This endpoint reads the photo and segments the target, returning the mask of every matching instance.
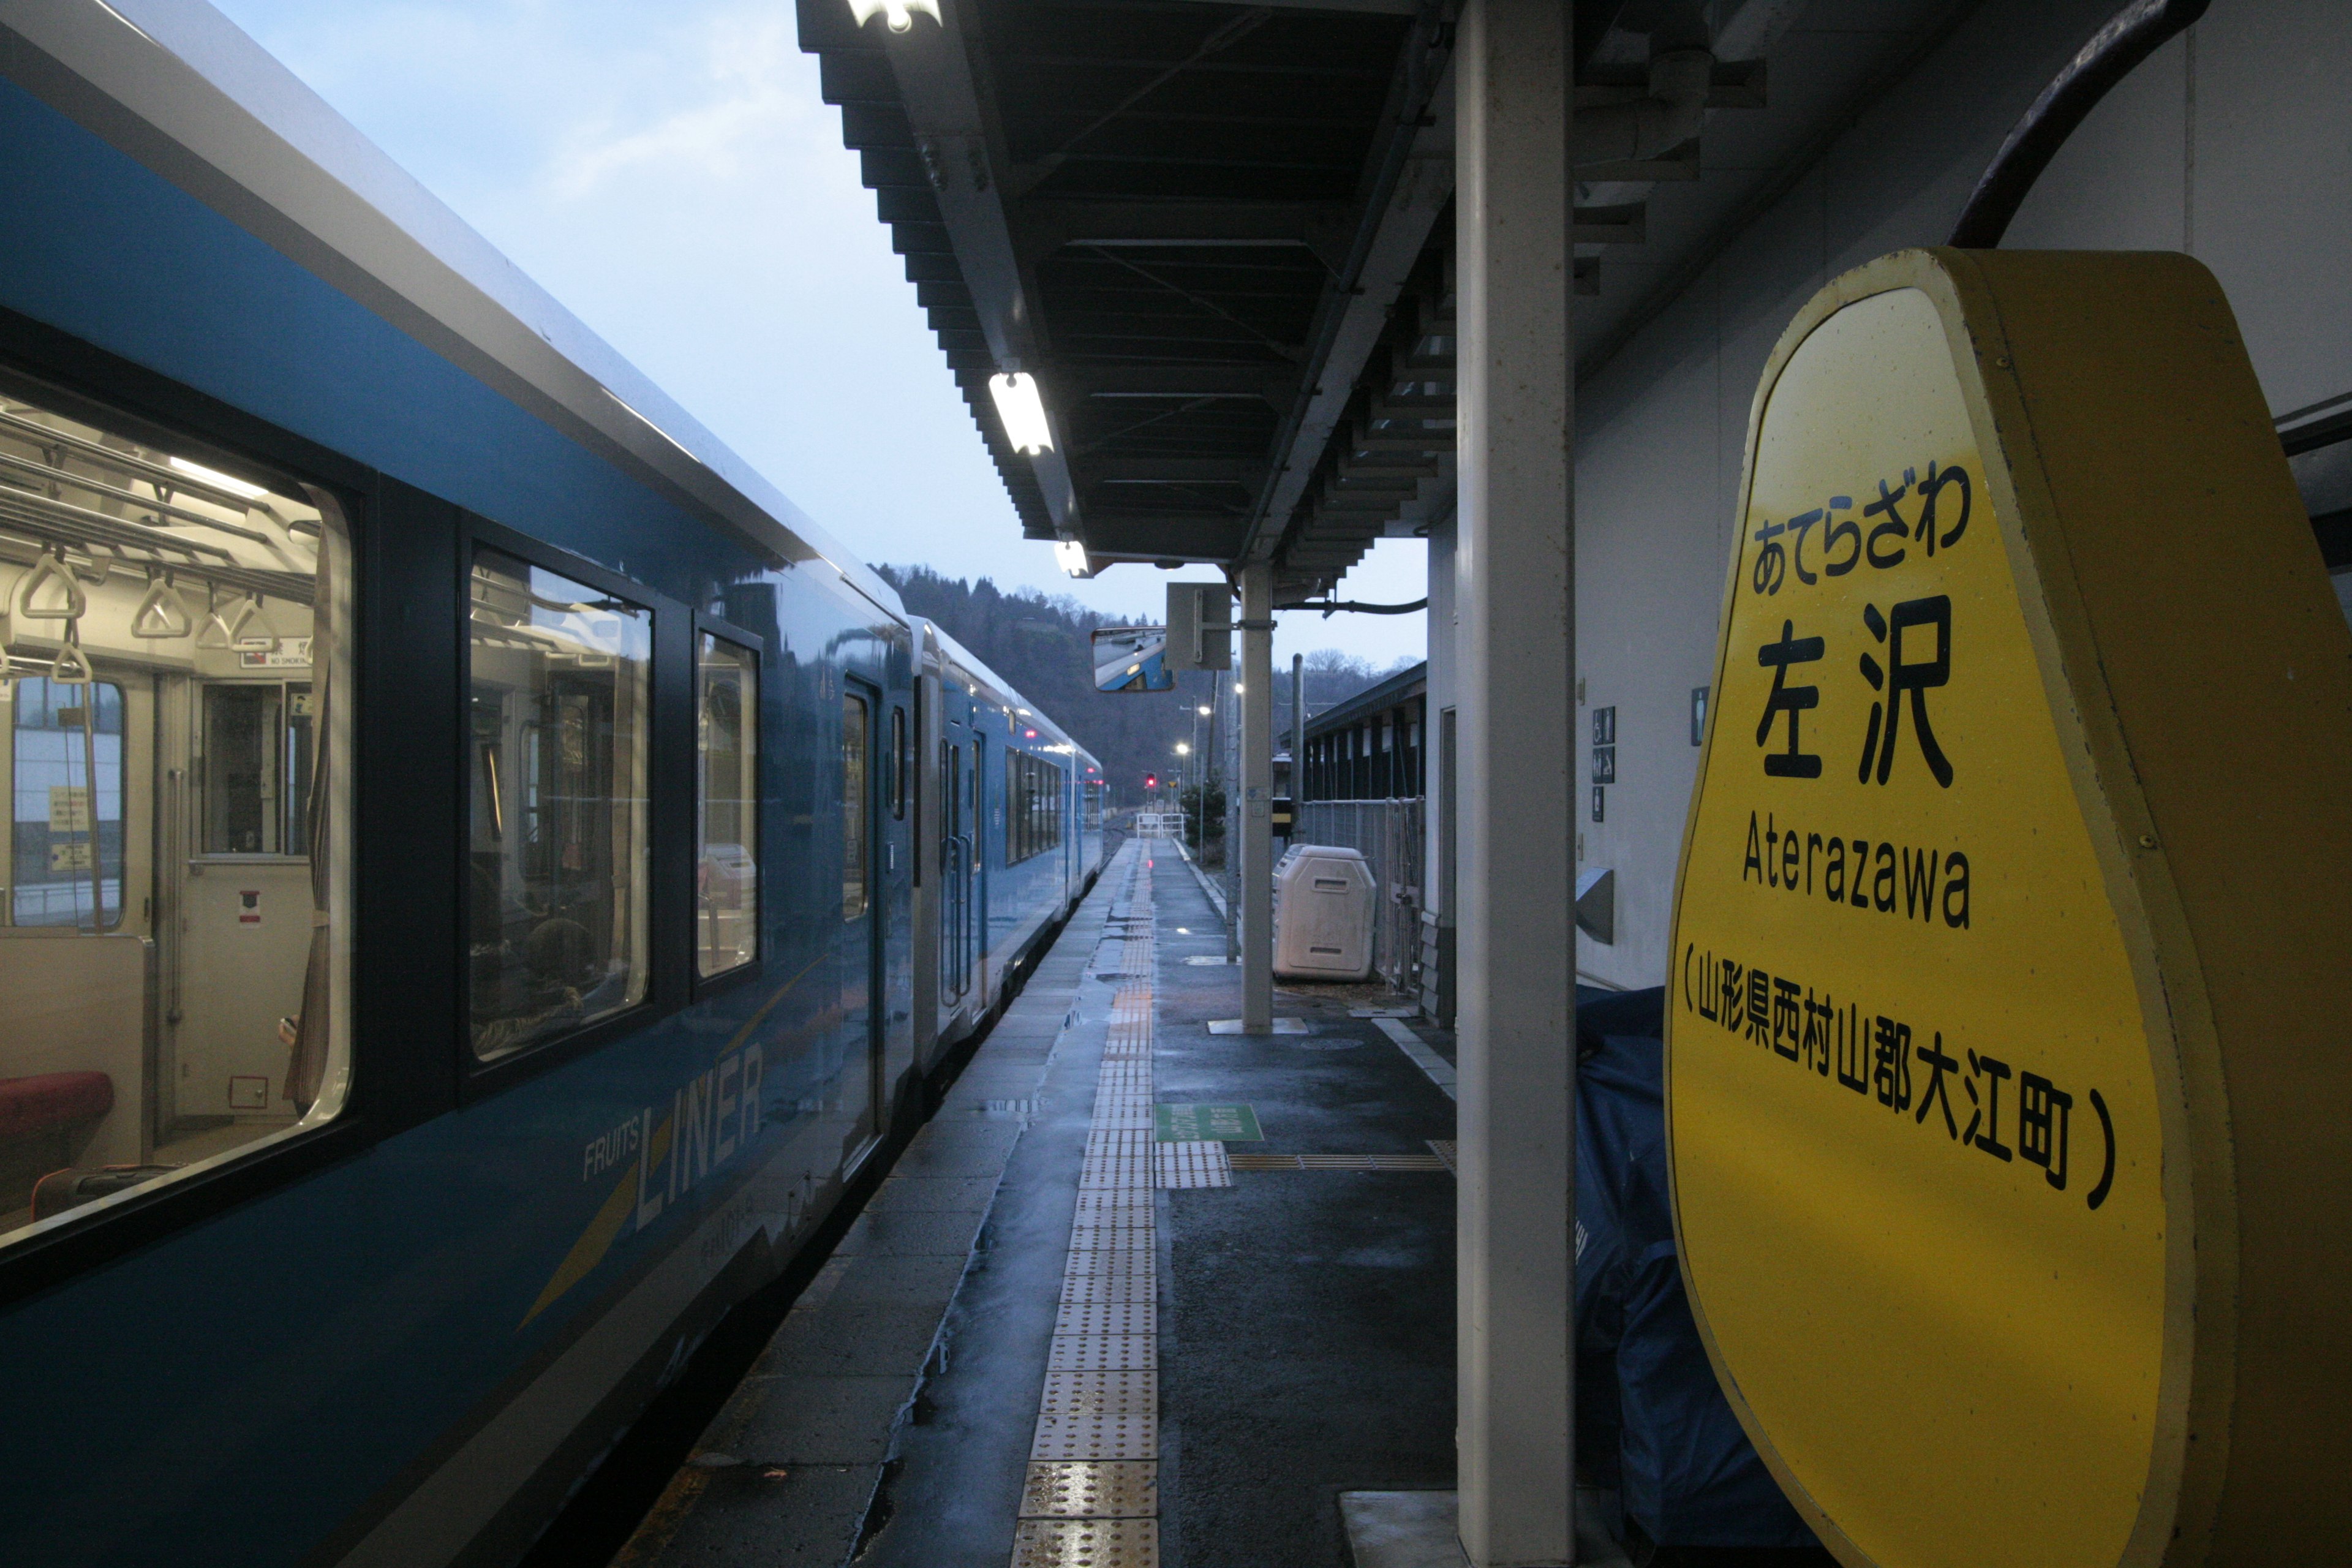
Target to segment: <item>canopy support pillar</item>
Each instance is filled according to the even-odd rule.
[[[1244,1031],[1251,1036],[1272,1033],[1273,895],[1272,876],[1273,719],[1272,649],[1274,567],[1268,563],[1247,565],[1242,572],[1241,718],[1243,808],[1240,814],[1241,925],[1243,935]]]
[[[1466,0],[1457,37],[1459,597],[1458,1141],[1458,1432],[1460,1539],[1473,1568],[1553,1568],[1572,1562],[1573,879],[1572,410],[1569,7],[1556,0]]]

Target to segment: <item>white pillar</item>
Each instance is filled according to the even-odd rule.
[[[1566,1564],[1572,1559],[1572,847],[1571,409],[1568,6],[1558,0],[1466,0],[1458,30],[1459,585],[1458,1141],[1458,1430],[1461,1540],[1475,1568]]]
[[[1271,656],[1273,567],[1262,563],[1245,567],[1242,574],[1241,710],[1240,913],[1243,936],[1244,1031],[1254,1036],[1272,1032],[1272,872],[1273,697]]]

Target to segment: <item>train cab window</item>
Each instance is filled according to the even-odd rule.
[[[648,979],[646,788],[652,618],[649,610],[484,547],[473,558],[469,617],[469,977],[471,1044],[479,1059],[495,1060],[625,1009],[645,999]]]
[[[844,698],[842,800],[844,865],[842,916],[845,921],[856,920],[866,912],[869,897],[869,826],[866,808],[869,770],[870,711],[866,700],[855,694]]]
[[[746,965],[756,957],[759,879],[757,805],[757,655],[711,634],[702,635],[698,658],[698,800],[696,944],[698,973],[707,978]]]
[[[0,739],[15,805],[0,913],[0,1245],[96,1213],[138,1190],[228,1162],[338,1115],[350,1077],[347,963],[349,921],[350,542],[332,498],[287,481],[269,489],[79,415],[0,393],[0,597],[9,632],[0,663]]]

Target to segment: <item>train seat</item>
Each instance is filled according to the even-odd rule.
[[[11,1140],[53,1128],[96,1121],[110,1111],[115,1099],[112,1082],[108,1074],[95,1071],[65,1071],[0,1079],[0,1141]]]
[[[0,1211],[22,1210],[31,1203],[34,1187],[43,1175],[70,1163],[90,1141],[90,1134],[115,1107],[115,1088],[106,1072],[82,1070],[49,1072],[0,1079]]]

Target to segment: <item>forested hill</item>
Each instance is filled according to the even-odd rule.
[[[1198,671],[1181,674],[1177,691],[1103,695],[1093,689],[1090,635],[1097,627],[1131,623],[1097,614],[1067,596],[1050,597],[1033,589],[1001,590],[987,577],[975,582],[943,577],[927,567],[882,565],[876,570],[898,591],[908,613],[929,618],[1022,692],[1103,763],[1118,805],[1137,805],[1147,772],[1172,781],[1176,767],[1175,742],[1194,738],[1194,706],[1208,700],[1210,677]],[[1311,710],[1318,712],[1394,672],[1326,648],[1306,655]],[[1290,710],[1288,653],[1277,636],[1275,690],[1277,750],[1286,749]]]
[[[899,592],[908,612],[931,619],[1015,688],[1103,763],[1118,805],[1137,804],[1146,771],[1172,775],[1174,742],[1192,734],[1191,699],[1180,692],[1100,695],[1093,689],[1090,635],[1098,626],[1125,624],[1096,614],[1066,597],[1050,598],[1033,590],[1001,591],[988,577],[974,583],[943,577],[927,568],[882,565],[877,571]],[[1205,683],[1205,677],[1189,674],[1182,681]]]

